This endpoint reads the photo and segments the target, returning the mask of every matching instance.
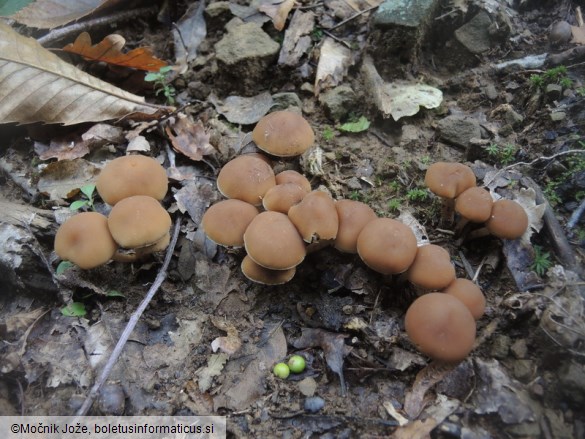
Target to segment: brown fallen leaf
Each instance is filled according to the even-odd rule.
[[[237,330],[234,325],[223,319],[215,316],[210,316],[210,319],[213,325],[218,329],[227,333],[227,336],[223,337],[218,337],[212,341],[211,345],[213,352],[217,352],[218,349],[227,354],[232,355],[241,349],[242,343]]]
[[[410,419],[416,419],[420,414],[429,401],[427,394],[428,390],[443,379],[450,372],[458,365],[454,364],[449,364],[437,362],[432,362],[418,373],[411,389],[407,393],[405,397],[404,410]]]
[[[60,123],[66,125],[115,119],[136,113],[146,117],[155,118],[155,113],[167,111],[171,108],[146,103],[142,97],[127,92],[90,75],[67,63],[40,45],[33,39],[22,36],[4,23],[0,23],[0,122],[5,123],[15,122],[20,124],[37,122]]]
[[[295,3],[295,0],[278,0],[274,2],[272,0],[268,0],[259,7],[259,10],[267,15],[272,19],[274,27],[279,31],[284,29],[287,18]]]
[[[69,44],[62,48],[64,51],[80,55],[89,60],[103,62],[110,64],[149,71],[157,71],[162,67],[166,66],[167,63],[155,57],[149,48],[143,47],[137,48],[125,53],[121,52],[124,46],[126,41],[121,35],[115,34],[108,35],[99,43],[92,45],[91,37],[87,32],[83,32],[76,38],[75,42]]]
[[[585,45],[585,27],[571,26],[572,34],[572,38],[571,42],[574,43],[581,45]]]
[[[191,117],[185,116],[179,116],[174,124],[165,128],[165,130],[170,139],[174,149],[193,160],[198,161],[202,159],[204,155],[210,154],[215,150],[209,142],[210,137],[203,125],[200,121],[195,122]]]

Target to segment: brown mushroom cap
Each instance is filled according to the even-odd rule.
[[[211,206],[204,214],[202,220],[202,227],[209,239],[220,245],[228,247],[242,247],[244,244],[244,233],[253,218],[259,213],[256,207],[243,201],[235,199],[227,199],[219,202]]]
[[[277,270],[286,270],[296,266],[302,262],[306,254],[305,244],[296,228],[287,215],[279,212],[266,211],[257,215],[251,222],[245,232],[244,237],[245,249],[254,262],[266,268]]]
[[[515,201],[506,199],[501,199],[493,203],[492,209],[490,217],[485,223],[486,227],[490,233],[500,238],[509,239],[515,239],[521,237],[528,227],[528,217],[523,207]]]
[[[315,190],[311,192],[304,197],[301,202],[291,207],[288,212],[289,218],[296,227],[304,240],[309,243],[320,241],[334,240],[337,235],[339,223],[337,212],[334,201],[330,195],[324,192]]]
[[[164,237],[169,231],[171,224],[171,217],[158,201],[148,196],[138,195],[123,199],[117,203],[112,209],[108,218],[108,226],[111,234],[115,241],[123,248],[138,248],[152,245]]]
[[[308,122],[300,115],[294,112],[288,111],[276,111],[263,117],[256,125],[252,133],[253,140],[260,149],[270,154],[281,157],[288,157],[300,155],[313,145],[314,141],[314,133]]]
[[[107,163],[101,171],[96,182],[96,189],[102,199],[107,203],[114,206],[119,200],[136,195],[148,195],[158,200],[162,200],[166,194],[168,189],[168,178],[165,169],[154,159],[150,157],[139,155],[130,155],[117,158]]]
[[[476,320],[480,319],[484,313],[486,305],[486,300],[480,288],[473,282],[467,279],[461,278],[457,278],[443,290],[443,293],[448,294],[460,300],[470,311],[473,316]]]
[[[117,245],[110,233],[107,223],[107,218],[102,214],[95,212],[85,212],[74,215],[61,225],[56,234],[54,244],[55,252],[61,259],[70,261],[83,269],[88,269],[96,267],[105,263],[110,260],[116,251]]]
[[[295,183],[305,190],[307,193],[311,192],[311,185],[309,181],[305,176],[298,172],[293,170],[285,170],[275,175],[276,184],[278,185],[288,183]]]
[[[274,173],[270,165],[256,154],[238,156],[226,164],[221,170],[217,179],[217,186],[219,191],[226,197],[232,199],[238,199],[256,206],[261,205],[263,197],[267,190],[276,185]]]
[[[462,361],[472,350],[476,333],[476,322],[468,308],[459,300],[451,295],[440,293],[428,293],[416,299],[408,309],[405,318],[405,328],[410,339],[420,351],[434,359],[450,362]]]
[[[490,216],[493,204],[492,198],[489,192],[481,187],[473,186],[462,192],[455,200],[455,211],[471,222],[476,222],[480,223],[488,220]]]
[[[286,270],[273,270],[263,267],[256,263],[247,254],[242,261],[241,266],[242,273],[249,279],[255,282],[267,285],[281,285],[291,280],[294,276],[296,271],[296,266]]]
[[[455,162],[436,162],[428,167],[425,177],[425,184],[432,192],[441,197],[449,199],[455,198],[465,190],[476,185],[476,178],[471,168],[463,164]]]
[[[371,221],[377,219],[376,213],[369,206],[364,203],[357,201],[345,199],[336,201],[335,206],[337,210],[339,221],[339,226],[337,236],[334,243],[334,247],[340,251],[353,254],[357,253],[357,240],[360,233],[364,226]]]
[[[449,253],[442,247],[432,244],[419,247],[413,262],[408,271],[408,280],[420,288],[431,290],[439,290],[449,285],[456,277],[455,269],[451,261]]]
[[[269,189],[265,194],[262,201],[263,207],[267,210],[275,211],[283,213],[288,213],[289,209],[296,204],[298,204],[305,196],[308,193],[296,183],[287,183],[283,184],[278,184]]]
[[[388,218],[378,218],[371,221],[364,226],[358,237],[357,246],[357,252],[366,265],[378,272],[384,274],[396,274],[404,272],[412,264],[417,252],[417,241],[415,235],[409,227],[396,220]]]

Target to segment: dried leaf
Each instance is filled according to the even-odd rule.
[[[576,44],[583,45],[585,44],[585,27],[583,27],[571,26],[572,34],[572,38],[571,42]]]
[[[145,103],[143,98],[124,91],[88,74],[65,62],[55,55],[38,44],[34,39],[21,36],[4,23],[0,23],[0,122],[7,123],[11,122],[24,123],[42,122],[49,123],[62,123],[66,125],[120,118],[133,113],[141,113],[152,116],[159,110],[165,111],[169,108]]]
[[[204,155],[211,154],[214,150],[213,146],[209,143],[210,136],[206,131],[201,121],[194,122],[191,117],[183,116],[176,119],[174,124],[165,128],[165,130],[171,141],[172,145],[175,150],[196,161],[201,160]]]
[[[135,137],[130,140],[126,149],[127,152],[133,151],[137,151],[146,152],[150,151],[150,145],[149,143],[144,136],[140,135]]]
[[[51,200],[66,199],[78,193],[79,188],[89,183],[93,183],[99,172],[99,169],[89,162],[82,159],[77,159],[73,160],[67,160],[50,163],[42,172],[38,184],[39,192],[49,195]]]
[[[267,15],[272,19],[274,27],[279,31],[283,30],[285,26],[287,18],[295,3],[295,0],[278,0],[275,2],[268,0],[259,7],[259,10]]]
[[[17,314],[7,316],[2,324],[1,322],[0,327],[6,330],[3,336],[7,334],[15,334],[15,333],[27,330],[38,318],[47,312],[47,311],[42,308],[38,308],[31,311],[17,313]]]
[[[188,213],[197,228],[198,227],[207,208],[216,200],[217,194],[213,184],[211,182],[198,180],[188,183],[181,189],[175,193],[174,197],[177,202],[177,206],[181,213],[189,212]]]
[[[341,82],[346,74],[351,62],[351,51],[346,47],[336,42],[332,38],[326,37],[321,47],[315,82],[315,96],[318,96],[321,89],[335,86]]]
[[[252,97],[229,96],[221,101],[212,94],[209,98],[220,115],[222,115],[231,123],[246,125],[253,124],[259,121],[270,109],[275,104],[269,92],[264,92],[260,94]]]
[[[228,359],[228,355],[222,353],[210,355],[209,360],[208,358],[207,366],[201,369],[197,372],[198,380],[198,384],[200,392],[206,392],[211,386],[214,377],[220,375]]]
[[[197,49],[207,34],[206,23],[203,14],[205,8],[206,2],[200,1],[192,4],[174,27],[173,32],[176,64],[182,66],[186,71],[187,64],[195,59],[197,55]]]
[[[447,376],[457,365],[455,364],[450,364],[433,362],[418,373],[412,388],[406,395],[405,398],[404,410],[410,419],[416,419],[422,411],[427,402],[425,396],[428,390]]]
[[[311,47],[313,43],[310,34],[313,30],[315,26],[315,14],[312,12],[303,12],[298,8],[293,15],[289,26],[286,30],[278,61],[278,64],[293,67],[298,65],[301,58]]]
[[[63,48],[64,51],[80,55],[89,60],[103,62],[110,64],[149,71],[157,71],[168,64],[153,55],[149,48],[143,47],[134,49],[129,52],[125,53],[121,51],[124,46],[126,41],[121,35],[115,34],[108,35],[99,43],[92,45],[91,38],[87,32],[83,32],[77,38],[74,43],[70,43]]]

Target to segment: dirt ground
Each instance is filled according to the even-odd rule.
[[[444,93],[441,105],[398,120],[383,116],[364,78],[365,55],[382,53],[395,43],[376,34],[372,23],[375,10],[354,16],[349,3],[366,10],[368,2],[298,2],[318,18],[308,48],[295,67],[283,67],[272,61],[261,81],[237,84],[216,61],[217,42],[226,35],[226,13],[207,18],[207,31],[188,70],[175,74],[176,106],[192,103],[181,111],[203,127],[211,148],[196,160],[172,149],[164,123],[140,131],[151,146],[141,153],[159,158],[171,176],[171,186],[163,204],[182,228],[164,281],[136,327],[91,414],[227,415],[229,437],[568,438],[585,437],[585,339],[583,263],[585,244],[585,218],[567,227],[585,195],[585,155],[563,151],[585,149],[583,59],[565,58],[555,65],[496,67],[499,62],[543,54],[558,55],[584,43],[550,42],[551,25],[561,19],[574,23],[577,1],[533,1],[443,2],[419,47],[402,46],[394,61],[374,56],[374,62],[385,81],[400,79],[431,85]],[[299,158],[273,160],[274,170],[295,169],[307,175],[313,188],[327,189],[334,197],[364,201],[382,218],[409,214],[429,240],[448,249],[459,277],[476,278],[488,302],[485,314],[477,323],[477,341],[471,354],[459,364],[438,363],[419,353],[404,331],[404,312],[419,293],[408,283],[372,272],[358,257],[327,248],[308,255],[291,282],[273,287],[252,283],[239,272],[243,251],[223,249],[206,240],[199,227],[204,209],[222,198],[214,184],[219,168],[250,146],[245,139],[255,125],[230,122],[220,113],[229,95],[287,94],[285,103],[295,102],[315,131],[317,148]],[[130,317],[159,273],[164,253],[139,264],[114,262],[85,272],[75,267],[55,276],[59,261],[52,250],[55,231],[68,214],[71,202],[84,199],[78,188],[94,180],[104,162],[125,153],[134,124],[119,120],[122,135],[73,160],[42,157],[41,146],[54,151],[57,143],[77,144],[93,123],[72,126],[3,126],[0,153],[0,235],[9,242],[12,233],[27,235],[28,243],[5,251],[0,288],[0,414],[68,415],[76,413]],[[462,240],[440,221],[441,201],[424,187],[425,170],[437,160],[469,163],[481,184],[508,198],[524,198],[536,229],[528,242],[505,242],[492,236]],[[334,86],[325,82],[318,97],[314,87],[325,30],[349,44],[352,62],[335,86],[349,86],[355,95],[338,120],[324,94]],[[95,42],[114,31],[125,36],[129,48],[151,46],[156,56],[175,64],[170,25],[153,15],[90,32]],[[454,32],[483,10],[495,17],[506,16],[511,30],[479,55],[452,47]],[[161,105],[165,96],[153,94],[151,83],[138,82],[132,74],[76,61],[86,70]],[[449,117],[474,119],[480,139],[469,135],[464,146],[453,140],[443,120]],[[272,366],[296,353],[306,357],[306,371],[281,379],[272,375]],[[351,133],[342,126],[363,116],[371,123],[367,129]],[[272,40],[282,44],[283,36],[268,20],[262,27]],[[167,12],[175,23],[188,7],[180,1]],[[66,315],[64,308],[74,302],[81,305],[83,315]],[[17,205],[25,212],[19,218],[36,218],[26,223],[12,219]],[[27,262],[13,273],[5,270],[16,258]],[[94,210],[108,212],[96,195]],[[326,30],[346,18],[346,25]]]

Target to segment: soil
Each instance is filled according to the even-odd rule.
[[[322,34],[314,33],[311,52],[301,60],[312,74],[304,78],[300,69],[272,66],[268,82],[246,83],[246,96],[287,92],[298,95],[303,113],[316,133],[317,149],[301,158],[273,160],[274,169],[298,169],[310,179],[312,187],[328,190],[334,197],[365,201],[381,217],[395,218],[407,211],[428,240],[449,250],[459,277],[475,277],[487,300],[486,314],[477,322],[477,341],[472,353],[458,365],[435,362],[418,352],[404,331],[404,312],[420,292],[403,280],[374,273],[355,255],[342,254],[329,247],[308,255],[291,282],[273,287],[251,283],[239,272],[242,250],[227,250],[205,240],[198,228],[203,210],[221,197],[213,182],[220,167],[240,152],[241,139],[254,125],[233,125],[220,116],[208,96],[224,99],[233,92],[214,62],[214,45],[225,33],[225,19],[210,19],[197,59],[188,70],[174,79],[179,104],[194,101],[182,111],[203,124],[214,150],[197,161],[175,152],[176,168],[186,179],[174,179],[163,203],[182,228],[165,280],[140,320],[91,414],[226,415],[230,437],[519,437],[568,438],[585,436],[585,398],[583,282],[579,276],[585,249],[585,225],[582,218],[571,230],[563,228],[583,198],[583,156],[560,155],[553,159],[512,168],[508,165],[583,147],[583,66],[577,62],[566,70],[572,84],[557,98],[535,89],[530,75],[543,75],[548,67],[495,69],[497,62],[545,53],[558,54],[575,45],[549,45],[550,24],[568,17],[577,3],[532,0],[513,6],[514,32],[467,64],[440,62],[453,31],[471,19],[479,6],[455,1],[441,10],[454,12],[434,27],[435,44],[424,42],[418,53],[395,68],[379,64],[384,79],[403,78],[436,86],[444,92],[442,106],[397,120],[382,117],[361,79],[359,67],[365,53],[381,41],[367,39],[371,14],[361,14],[334,33],[353,47],[355,60],[340,84],[350,85],[357,97],[355,106],[337,121],[312,88]],[[71,186],[75,178],[46,169],[55,159],[41,160],[34,145],[86,132],[90,125],[81,127],[2,127],[0,202],[53,213],[43,224],[11,225],[29,238],[28,245],[14,250],[31,263],[3,279],[0,292],[1,369],[0,382],[0,414],[71,415],[80,406],[128,320],[159,272],[164,254],[133,265],[114,262],[92,270],[69,269],[61,276],[53,276],[59,262],[52,251],[52,238],[70,203],[83,198],[80,193],[48,194],[61,178]],[[424,188],[424,174],[430,164],[439,160],[470,163],[480,182],[497,169],[507,179],[493,190],[513,199],[532,183],[553,207],[553,217],[560,223],[535,232],[528,243],[517,246],[490,236],[461,242],[441,219],[441,201]],[[171,28],[151,17],[116,26],[131,46],[151,46],[159,58],[173,60]],[[463,147],[447,143],[437,130],[438,122],[450,114],[478,119],[482,136]],[[124,153],[127,141],[107,143],[79,160],[80,182],[93,178],[105,160]],[[170,169],[169,138],[162,128],[142,131],[151,146],[146,154],[160,158]],[[281,380],[272,374],[272,366],[296,353],[306,357],[306,371]],[[316,4],[301,2],[325,22],[334,18],[334,1]],[[351,133],[339,127],[363,114],[372,123],[366,131]],[[72,302],[81,303],[87,314],[72,318],[61,311]],[[131,90],[161,104],[165,102],[142,85]],[[268,21],[262,27],[278,42],[283,38]],[[170,16],[175,22],[187,9],[180,1]],[[113,78],[101,67],[85,67],[98,76]],[[522,119],[506,119],[510,105]],[[128,132],[133,128],[125,121],[112,124]],[[96,197],[95,210],[106,212],[108,208]],[[554,121],[550,114],[563,109],[564,119]],[[136,84],[121,75],[117,85]],[[546,268],[536,271],[535,256]],[[559,240],[569,240],[563,254]]]

